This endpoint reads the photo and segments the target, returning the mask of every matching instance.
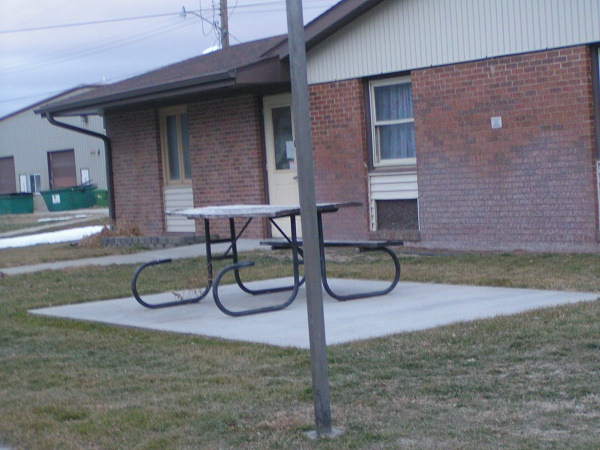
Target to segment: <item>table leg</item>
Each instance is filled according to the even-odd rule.
[[[253,261],[238,262],[237,253],[237,247],[234,239],[232,243],[232,252],[234,263],[220,271],[213,283],[213,297],[216,305],[225,314],[236,317],[275,311],[283,309],[290,305],[296,298],[300,286],[299,265],[299,259],[298,255],[299,251],[295,216],[291,216],[292,248],[294,285],[290,287],[265,289],[259,290],[251,290],[244,285],[239,276],[239,270],[254,265]],[[245,292],[254,295],[266,294],[292,290],[291,294],[286,301],[276,305],[258,308],[236,311],[231,310],[223,305],[219,295],[219,285],[221,280],[224,275],[233,270],[235,275],[238,286]],[[230,220],[230,231],[232,238],[235,237],[235,226]]]
[[[318,221],[318,232],[320,252],[320,258],[322,279],[322,283],[325,290],[331,297],[339,301],[343,301],[384,295],[392,291],[396,286],[399,281],[400,275],[400,265],[397,255],[391,250],[384,247],[371,249],[366,247],[363,251],[381,251],[386,253],[391,257],[394,264],[395,272],[394,277],[391,283],[386,289],[375,291],[371,291],[346,295],[336,294],[329,285],[327,277],[327,273],[325,253],[325,244],[322,220],[322,214],[319,212],[317,217]]]
[[[251,289],[246,286],[241,279],[239,269],[252,266],[254,263],[250,264],[247,262],[240,263],[238,257],[237,247],[236,243],[240,236],[236,236],[234,219],[230,219],[230,234],[232,241],[232,247],[231,247],[233,263],[231,270],[233,270],[237,285],[245,292],[252,295],[260,295],[281,292],[293,290],[295,285],[289,286],[256,290]],[[301,253],[301,249],[297,245],[297,238],[296,241],[296,260],[293,256],[293,265],[295,268],[298,264],[298,253]],[[293,245],[293,239],[290,239],[280,230],[287,240]],[[303,285],[304,277],[299,281],[299,285]],[[296,227],[294,221],[294,230]],[[295,215],[293,219],[295,221]]]
[[[159,303],[150,303],[144,300],[140,295],[137,288],[137,284],[138,278],[142,271],[149,267],[162,264],[171,263],[172,259],[165,259],[152,261],[141,265],[134,274],[131,284],[132,293],[137,302],[143,306],[150,309],[155,309],[194,303],[197,303],[203,299],[209,292],[212,286],[213,280],[213,270],[210,233],[210,227],[208,219],[205,219],[204,223],[205,231],[205,240],[207,264],[207,271],[208,279],[207,286],[200,295],[192,298]]]

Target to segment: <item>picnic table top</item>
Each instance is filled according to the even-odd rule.
[[[167,211],[166,214],[173,216],[183,216],[189,219],[211,219],[241,217],[241,218],[260,217],[271,217],[269,218],[283,217],[300,214],[300,206],[296,204],[292,205],[250,204],[239,204],[235,205],[225,205],[198,207]],[[362,203],[354,202],[331,202],[327,203],[317,203],[317,211],[322,212],[332,212],[336,211],[341,207],[360,206]]]

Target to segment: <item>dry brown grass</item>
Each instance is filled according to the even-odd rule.
[[[347,430],[335,440],[309,441],[303,432],[314,429],[309,352],[303,351],[32,316],[26,313],[29,308],[128,296],[133,265],[68,270],[7,277],[0,282],[0,443],[16,448],[131,448],[276,449],[299,448],[337,449],[448,448],[452,449],[595,448],[600,440],[600,397],[597,392],[600,369],[600,301],[534,311],[530,313],[473,322],[330,347],[328,353],[333,425]],[[539,288],[554,286],[570,290],[599,291],[600,257],[590,255],[461,254],[457,255],[402,257],[403,280],[502,285]],[[204,259],[190,259],[165,265],[146,280],[145,292],[161,292],[178,288],[203,268]],[[382,263],[372,254],[330,254],[332,276],[383,277]],[[279,276],[289,269],[289,255],[259,252],[243,255],[257,260],[257,266],[244,272],[245,279]]]
[[[109,237],[137,237],[143,235],[137,225],[123,225],[109,228],[105,226],[100,232],[83,238],[77,244],[78,247],[83,248],[102,248],[102,239]]]

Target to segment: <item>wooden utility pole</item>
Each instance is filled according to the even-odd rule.
[[[221,49],[225,49],[225,48],[229,47],[229,40],[228,19],[227,0],[220,0],[220,15],[221,19],[220,28],[220,39]]]

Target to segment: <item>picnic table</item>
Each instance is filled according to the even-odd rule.
[[[231,316],[243,316],[280,310],[290,305],[295,299],[304,280],[300,275],[300,266],[303,262],[302,241],[298,236],[296,219],[300,214],[300,205],[224,205],[182,209],[168,212],[169,215],[180,216],[195,220],[203,220],[207,265],[208,284],[199,295],[191,298],[161,303],[148,303],[139,294],[137,286],[139,276],[145,268],[171,262],[170,259],[157,260],[141,265],[134,274],[132,281],[132,291],[135,299],[142,305],[150,309],[168,307],[200,302],[212,289],[214,302],[222,312]],[[401,241],[325,241],[323,230],[322,214],[336,212],[343,207],[360,206],[355,202],[330,202],[317,204],[318,236],[323,287],[330,296],[341,301],[383,295],[394,289],[400,278],[400,265],[396,254],[387,247],[391,245],[402,245]],[[254,265],[254,261],[240,261],[238,252],[237,243],[254,218],[265,218],[282,234],[282,239],[271,239],[261,242],[275,249],[290,249],[292,254],[293,284],[289,286],[267,288],[258,290],[249,288],[241,279],[240,270]],[[364,251],[381,251],[390,255],[395,271],[393,279],[387,289],[343,295],[333,292],[328,282],[325,255],[325,247],[354,247]],[[226,307],[221,300],[219,293],[219,286],[223,277],[233,270],[236,283],[242,291],[252,295],[260,295],[290,291],[288,298],[274,305],[235,311]],[[210,220],[227,219],[229,223],[229,238],[216,238],[211,235]],[[217,275],[213,278],[213,261],[231,259],[232,263],[221,270]],[[219,243],[228,243],[230,247],[221,255],[213,255],[212,246]],[[290,224],[289,233],[285,232],[275,220],[289,217]],[[235,218],[246,220],[238,233],[236,229]]]

